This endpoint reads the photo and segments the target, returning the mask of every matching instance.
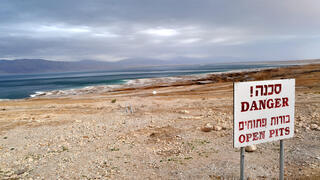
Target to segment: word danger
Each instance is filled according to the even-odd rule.
[[[245,102],[247,101],[241,102],[241,112],[252,111],[262,110],[267,109],[277,108],[289,106],[288,101],[289,101],[287,96],[283,98],[267,99],[255,101],[256,100],[249,102]]]

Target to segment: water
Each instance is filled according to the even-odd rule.
[[[0,75],[0,99],[18,99],[30,97],[30,95],[43,91],[58,90],[77,88],[96,85],[101,85],[124,84],[127,80],[136,79],[147,78],[164,77],[197,74],[215,72],[223,72],[233,70],[259,68],[270,67],[270,65],[195,65],[191,66],[170,66],[139,68],[117,71],[106,71],[84,72],[54,73],[40,74]]]

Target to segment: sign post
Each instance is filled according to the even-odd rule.
[[[282,180],[284,179],[284,153],[283,140],[280,140],[280,172],[279,179]]]
[[[241,147],[240,162],[240,179],[244,179],[244,147],[246,146],[268,142],[280,140],[280,168],[279,179],[283,179],[284,175],[284,154],[283,139],[291,138],[294,134],[294,117],[295,95],[295,79],[286,79],[282,80],[259,81],[241,82],[234,83],[234,120],[233,143],[234,148]]]
[[[241,147],[240,160],[240,180],[244,180],[244,163],[245,149],[244,147]]]

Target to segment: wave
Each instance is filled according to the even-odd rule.
[[[34,97],[42,96],[51,94],[49,92],[41,91],[36,91],[35,93],[30,95],[31,98]]]

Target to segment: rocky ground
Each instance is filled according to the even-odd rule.
[[[180,179],[226,179],[239,178],[239,149],[232,147],[233,98],[232,93],[233,81],[292,78],[296,78],[296,109],[295,126],[296,130],[294,138],[285,140],[285,177],[289,179],[320,179],[320,64],[308,65],[246,73],[236,73],[225,75],[212,75],[199,80],[184,81],[174,84],[154,84],[147,87],[119,89],[113,92],[97,93],[50,98],[38,98],[22,100],[0,102],[0,179]],[[257,145],[257,150],[245,154],[245,168],[246,177],[253,179],[273,179],[278,177],[279,155],[279,141]]]

